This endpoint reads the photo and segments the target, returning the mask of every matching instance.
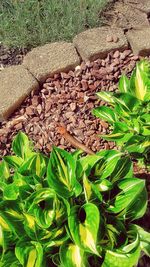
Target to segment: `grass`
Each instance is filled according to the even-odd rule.
[[[102,22],[100,17],[100,13],[109,0],[0,0],[0,41],[5,44],[9,46],[26,47],[34,47],[38,45],[42,45],[48,42],[58,41],[63,40],[70,40],[78,33],[88,28],[100,26]]]

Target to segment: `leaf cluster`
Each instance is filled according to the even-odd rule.
[[[20,132],[13,141],[12,148],[15,154],[12,156],[5,156],[0,164],[0,258],[0,267],[17,267],[21,266],[28,267],[61,266],[60,267],[84,267],[92,266],[131,267],[137,264],[139,258],[142,251],[150,256],[150,234],[133,222],[144,215],[147,205],[147,193],[145,187],[145,181],[134,177],[132,168],[132,164],[129,158],[116,150],[103,151],[93,155],[84,156],[79,150],[72,154],[58,148],[54,147],[49,158],[42,154],[34,152],[32,144],[24,133]]]
[[[135,69],[132,74],[130,80],[124,75],[120,77],[119,84],[119,91],[115,93],[107,92],[101,92],[97,93],[98,97],[109,103],[109,107],[103,106],[94,109],[92,113],[101,119],[107,121],[111,125],[110,129],[112,130],[110,134],[101,136],[106,140],[115,141],[117,145],[121,147],[123,151],[127,151],[134,158],[140,160],[150,167],[150,62],[146,60],[141,60],[143,61],[138,62]]]

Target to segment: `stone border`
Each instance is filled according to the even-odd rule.
[[[101,28],[96,28],[85,31],[79,34],[73,39],[73,43],[63,42],[50,43],[40,47],[35,48],[26,55],[22,65],[8,67],[0,71],[1,88],[0,91],[0,122],[6,119],[11,115],[14,110],[18,108],[24,99],[29,95],[32,90],[39,89],[41,85],[47,77],[53,76],[55,73],[68,71],[75,68],[83,60],[87,61],[95,60],[98,58],[103,58],[111,51],[115,51],[117,50],[122,51],[130,47],[135,55],[146,56],[150,56],[150,27],[146,27],[139,29],[130,30],[125,33],[121,28],[113,27],[99,27]]]

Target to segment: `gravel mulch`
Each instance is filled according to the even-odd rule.
[[[125,73],[129,75],[135,66],[136,62],[139,58],[133,55],[130,50],[126,50],[121,53],[118,51],[111,53],[103,60],[99,59],[93,62],[82,62],[81,65],[76,67],[75,71],[70,71],[67,73],[63,73],[55,74],[53,78],[48,78],[41,88],[40,92],[32,92],[30,96],[26,99],[22,105],[12,116],[8,121],[4,121],[0,126],[0,155],[2,156],[10,153],[10,145],[13,137],[19,130],[23,130],[34,142],[37,149],[43,150],[44,153],[50,153],[53,144],[65,149],[72,150],[73,148],[58,132],[56,126],[62,123],[66,126],[67,130],[77,138],[81,142],[91,148],[95,152],[101,149],[106,149],[113,148],[115,144],[100,139],[98,135],[109,133],[108,124],[96,118],[91,114],[91,110],[95,107],[101,105],[106,105],[103,101],[99,100],[95,94],[98,91],[103,90],[112,91],[116,90],[118,80],[121,74]]]

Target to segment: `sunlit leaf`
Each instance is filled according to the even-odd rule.
[[[10,177],[10,172],[9,167],[6,161],[3,160],[0,164],[0,178],[3,180],[7,179],[6,180]]]
[[[21,157],[15,156],[5,156],[4,159],[8,164],[9,165],[12,167],[19,168],[17,167],[21,166],[22,162],[23,164],[23,159]]]
[[[143,180],[136,178],[126,178],[119,182],[118,186],[121,191],[121,192],[117,194],[117,195],[114,199],[114,203],[111,204],[108,210],[115,213],[118,213],[122,211],[121,215],[127,213],[128,215],[128,210],[130,210],[130,207],[134,205],[138,200],[140,197],[140,200],[143,200],[143,203],[141,203],[141,207],[139,207],[139,205],[137,205],[135,210],[133,207],[132,211],[135,213],[129,215],[134,217],[134,219],[139,217],[139,211],[141,208],[142,210],[143,204],[146,209],[147,197],[147,196],[143,198],[143,190],[145,187],[145,183]]]
[[[133,92],[138,99],[143,100],[144,100],[145,95],[147,91],[147,87],[146,82],[147,76],[145,72],[144,70],[143,72],[143,62],[139,62],[138,64],[137,62],[135,73],[134,71],[133,77],[135,84],[135,91],[133,91]]]
[[[18,187],[13,183],[11,184],[10,184],[6,186],[5,187],[3,194],[5,200],[16,200],[18,198],[19,192]]]
[[[99,228],[100,216],[98,208],[93,204],[92,203],[88,203],[80,207],[76,206],[71,209],[71,212],[68,218],[68,222],[70,231],[75,244],[86,251],[92,252],[97,255],[99,255],[96,246],[98,230]]]
[[[146,231],[141,227],[137,225],[133,225],[133,229],[136,229],[138,231],[140,238],[140,246],[142,250],[146,255],[150,257],[150,233]]]
[[[119,80],[119,88],[120,92],[126,92],[124,93],[128,92],[129,94],[130,88],[130,82],[127,77],[128,76],[122,75],[120,79]]]
[[[24,162],[20,167],[18,171],[22,174],[25,175],[35,175],[39,177],[43,177],[43,176],[46,172],[46,159],[42,154],[38,153],[35,153],[37,154],[31,156],[30,158],[25,161]]]
[[[140,256],[140,250],[139,239],[137,235],[137,239],[134,241],[133,242],[134,245],[130,246],[133,248],[129,250],[129,251],[125,253],[126,248],[123,248],[122,251],[118,249],[119,250],[114,251],[108,250],[106,252],[104,261],[102,265],[102,267],[110,267],[108,266],[117,267],[131,267],[136,266],[137,263]]]
[[[84,173],[85,172],[87,176],[89,175],[94,165],[98,162],[103,159],[103,156],[95,155],[87,155],[87,156],[80,158],[77,163],[78,164],[77,167],[77,171],[76,169],[77,175],[80,179],[81,177]]]
[[[55,201],[56,195],[54,191],[50,189],[46,188],[47,189],[42,188],[44,189],[40,189],[32,194],[27,201],[26,206],[27,209],[28,207],[28,213],[32,216],[34,216],[36,222],[40,227],[47,228],[51,225],[55,217]]]
[[[87,267],[87,263],[86,263],[84,254],[84,250],[83,250],[78,246],[70,242],[67,242],[62,245],[60,249],[60,258],[63,265],[63,266],[68,267]]]
[[[76,169],[76,162],[74,158],[67,152],[63,150],[56,148],[54,148],[51,154],[51,155],[48,166],[47,173],[47,179],[50,187],[52,187],[57,193],[59,195],[66,198],[71,197],[74,193],[77,195],[81,193],[81,187],[79,183],[76,179],[75,171]]]
[[[15,138],[14,139],[12,144],[12,148],[14,152],[17,156],[22,158],[23,159],[27,159],[32,153],[32,148],[31,141],[29,141],[28,137],[23,132],[19,132]]]
[[[93,109],[92,113],[97,117],[103,119],[101,120],[107,121],[112,124],[113,123],[117,120],[117,116],[114,111],[110,108],[105,106],[103,106]]]
[[[103,100],[109,103],[114,103],[113,96],[111,92],[108,92],[102,91],[95,94],[97,95],[97,96]]]
[[[28,242],[19,241],[16,246],[15,249],[15,254],[21,264],[26,267],[40,267],[42,266],[43,256],[43,251],[42,247],[40,243],[34,241]]]
[[[132,167],[132,164],[129,157],[122,157],[122,158],[118,160],[113,172],[111,174],[111,181],[114,182],[115,182],[121,179],[126,177],[130,171]]]

